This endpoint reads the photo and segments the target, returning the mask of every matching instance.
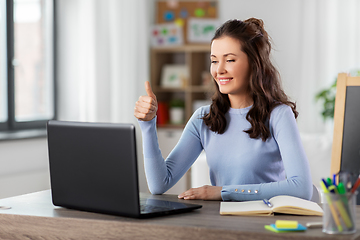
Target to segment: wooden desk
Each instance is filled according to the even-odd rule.
[[[322,233],[321,229],[309,229],[305,232],[291,233],[273,233],[264,229],[264,225],[273,223],[277,220],[296,220],[303,224],[307,222],[321,221],[322,217],[281,215],[262,217],[220,216],[219,211],[220,201],[189,200],[185,202],[202,204],[203,208],[187,213],[147,219],[135,219],[66,209],[53,206],[51,202],[51,194],[49,190],[0,200],[0,206],[11,206],[10,210],[0,210],[0,239],[129,239],[133,240],[138,239],[207,239],[263,239],[267,240],[278,239],[360,239],[360,205],[357,209],[357,233],[350,235],[329,235]],[[157,199],[164,199],[181,202],[186,200],[178,200],[175,195],[159,195],[153,197]]]

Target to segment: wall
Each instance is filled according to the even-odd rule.
[[[48,171],[47,142],[45,138],[38,138],[34,139],[19,140],[5,141],[0,141],[0,151],[1,155],[0,160],[0,198],[4,198],[37,191],[45,190],[50,188],[50,183]]]

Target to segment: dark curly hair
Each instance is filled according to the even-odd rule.
[[[284,92],[281,86],[279,73],[270,60],[271,44],[268,34],[264,29],[264,24],[261,19],[251,18],[244,21],[236,20],[230,20],[226,22],[218,28],[211,42],[216,39],[226,36],[240,41],[241,49],[248,57],[250,73],[249,91],[253,100],[253,104],[246,116],[251,125],[250,129],[243,131],[249,134],[250,138],[260,138],[264,141],[270,137],[270,131],[267,123],[269,122],[271,112],[277,105],[284,104],[290,106],[296,119],[298,115],[295,103],[290,101],[288,97]],[[210,107],[210,112],[202,118],[207,126],[213,131],[220,134],[224,133],[227,125],[225,114],[230,108],[230,102],[227,94],[222,94],[215,80],[214,81],[216,88],[215,92],[212,98],[212,103]]]

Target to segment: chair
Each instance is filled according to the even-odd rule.
[[[360,112],[360,77],[352,77],[344,73],[339,73],[337,81],[337,89],[335,101],[334,124],[334,128],[332,150],[331,161],[330,176],[337,173],[341,170],[350,171],[359,173],[360,167]]]
[[[311,200],[312,201],[317,203],[321,203],[321,198],[320,193],[316,186],[314,184],[313,186],[313,194]]]

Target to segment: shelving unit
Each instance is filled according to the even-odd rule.
[[[193,106],[194,102],[198,100],[210,100],[213,84],[204,85],[202,75],[203,72],[209,72],[210,66],[210,44],[195,44],[193,45],[187,45],[175,47],[160,47],[151,49],[151,80],[152,88],[159,102],[165,102],[169,103],[173,98],[179,98],[183,100],[185,104],[185,116],[184,123],[190,118],[194,111]],[[186,65],[189,71],[189,77],[181,87],[175,88],[165,88],[161,86],[161,81],[162,67],[167,64],[181,64]],[[183,125],[164,124],[166,125],[158,125],[158,127],[183,127]]]

